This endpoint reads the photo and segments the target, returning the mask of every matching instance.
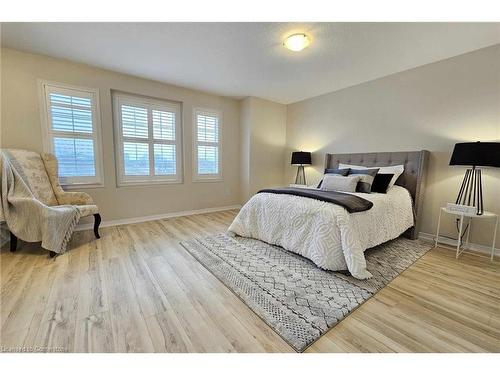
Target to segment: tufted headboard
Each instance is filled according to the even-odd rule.
[[[325,168],[337,168],[339,163],[351,164],[369,167],[375,167],[395,165],[404,165],[404,171],[395,184],[404,187],[409,191],[413,199],[415,216],[415,227],[408,230],[405,234],[408,238],[415,239],[418,237],[419,229],[421,221],[421,213],[423,206],[423,197],[425,182],[427,163],[429,155],[429,151],[421,151],[395,152],[360,153],[344,154],[326,154],[325,163]]]

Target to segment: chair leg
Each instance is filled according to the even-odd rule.
[[[49,254],[50,258],[56,257],[55,256],[58,254],[56,252],[52,251],[51,250]]]
[[[10,234],[10,250],[11,252],[15,252],[17,249],[17,238],[11,231]]]
[[[100,238],[99,231],[99,226],[101,222],[101,218],[100,214],[94,214],[95,221],[94,222],[94,231],[95,237],[99,239]]]

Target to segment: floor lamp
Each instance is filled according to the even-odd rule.
[[[306,185],[306,180],[304,168],[305,165],[311,165],[311,152],[304,152],[300,151],[298,152],[292,152],[291,164],[297,166],[298,166],[295,182],[295,184],[302,185]]]
[[[481,170],[477,167],[481,166],[496,167],[500,167],[500,142],[477,142],[457,143],[454,148],[452,156],[449,165],[454,165],[471,166],[466,171],[455,203],[470,206],[475,206],[477,215],[482,215],[484,211],[483,206],[483,198]]]

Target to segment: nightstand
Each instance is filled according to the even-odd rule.
[[[495,224],[493,234],[493,239],[491,251],[491,260],[493,260],[495,249],[496,236],[498,224],[498,215],[494,213],[485,211],[482,215],[472,214],[467,214],[454,212],[450,211],[445,207],[441,207],[439,213],[435,242],[435,246],[439,245],[438,244],[441,218],[443,212],[446,214],[453,215],[459,219],[459,231],[456,248],[456,259],[469,245],[469,236],[472,226],[472,221],[478,219],[495,220]],[[463,229],[464,217],[468,217],[468,225],[467,230],[465,247],[461,247],[461,241]]]

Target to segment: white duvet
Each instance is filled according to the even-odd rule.
[[[353,193],[373,202],[373,207],[367,211],[349,214],[344,208],[338,205],[309,198],[283,194],[259,193],[253,196],[242,208],[228,229],[239,236],[255,238],[271,244],[280,246],[287,250],[301,255],[311,260],[321,268],[334,271],[347,270],[357,279],[365,279],[372,276],[366,268],[364,250],[398,237],[414,224],[411,195],[404,187],[394,186],[385,194],[374,193],[370,194]]]

